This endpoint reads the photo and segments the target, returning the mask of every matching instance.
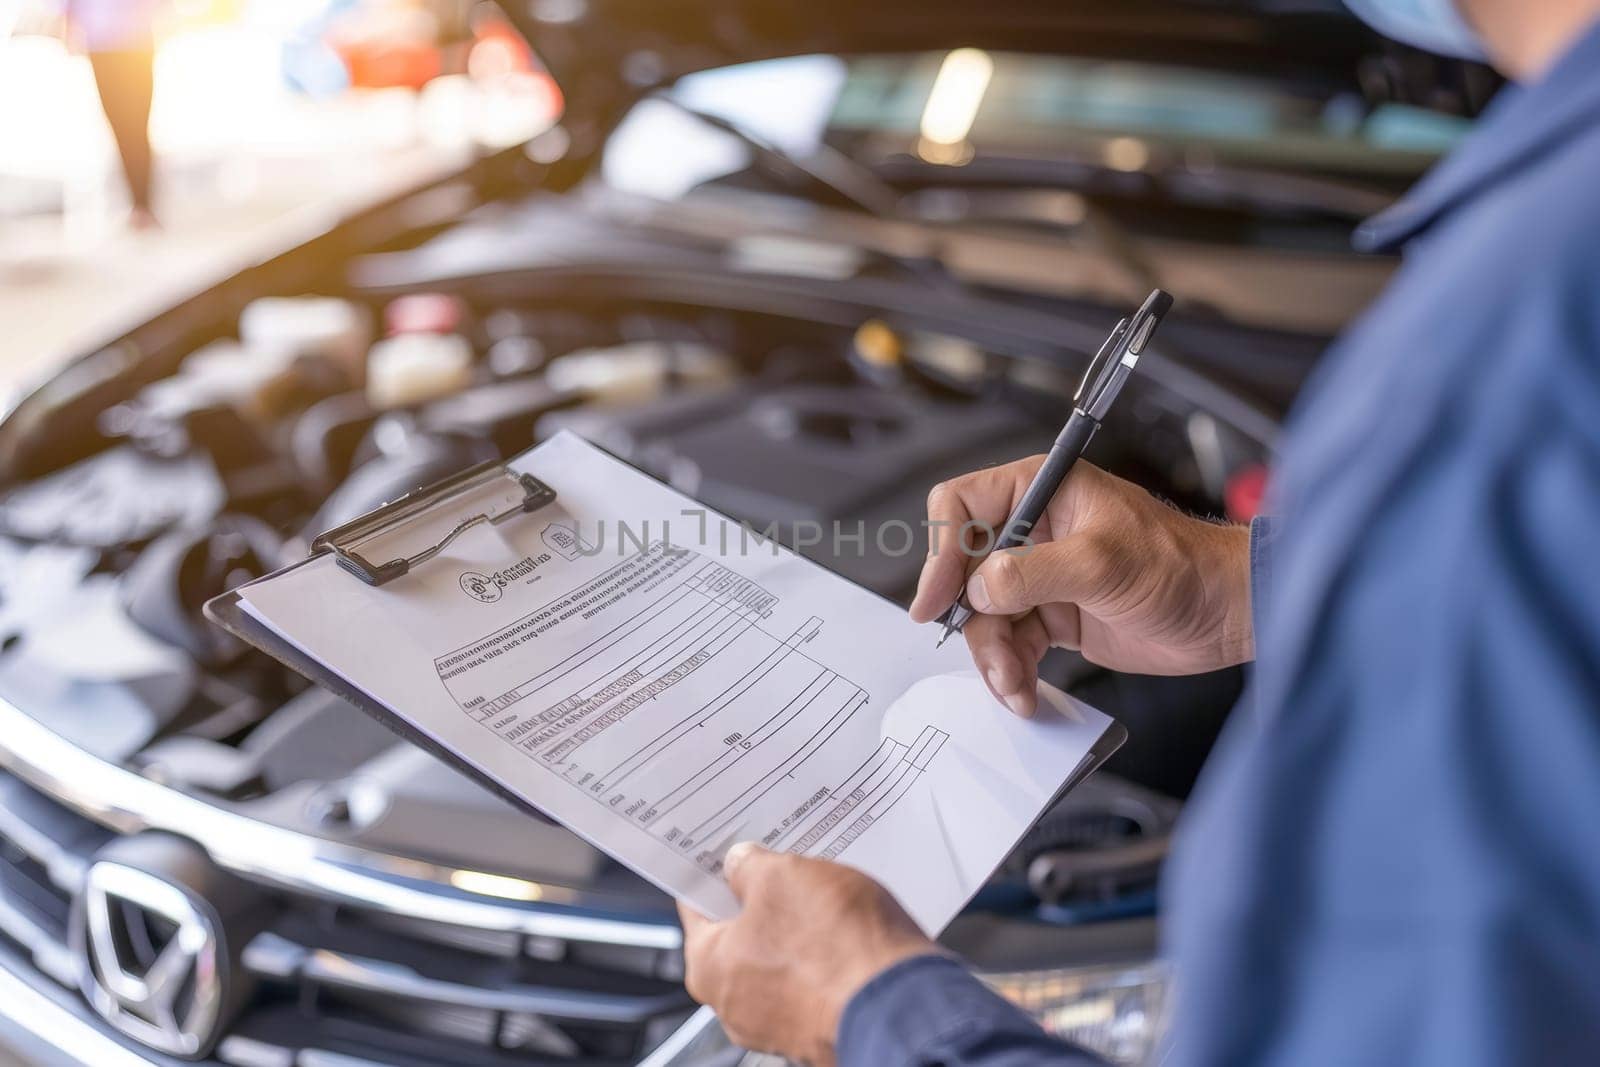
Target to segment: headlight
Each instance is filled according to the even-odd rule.
[[[1129,965],[981,974],[986,983],[1034,1017],[1049,1033],[1093,1051],[1116,1064],[1142,1064],[1153,1060],[1164,1031],[1168,998],[1168,968],[1158,960]]]

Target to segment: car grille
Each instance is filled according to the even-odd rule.
[[[215,1052],[215,1061],[242,1067],[301,1067],[352,1062],[409,1065],[633,1064],[687,1018],[692,1006],[681,986],[681,957],[678,950],[467,928],[272,889],[274,917],[243,949],[242,962],[253,983],[251,996]],[[30,961],[41,979],[76,989],[80,967],[69,941],[72,900],[93,854],[116,834],[66,808],[12,775],[0,771],[0,946]]]

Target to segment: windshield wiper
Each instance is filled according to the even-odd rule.
[[[1170,169],[1161,175],[1169,187],[1182,194],[1214,200],[1224,196],[1263,210],[1313,211],[1345,220],[1361,220],[1382,211],[1394,202],[1395,193],[1339,178],[1236,166],[1227,166],[1200,170],[1186,167]]]
[[[959,227],[995,223],[1022,225],[1034,231],[1069,231],[1069,237],[1110,260],[1127,273],[1139,288],[1163,288],[1163,280],[1155,264],[1142,252],[1129,230],[1086,196],[1067,190],[1006,189],[954,190],[935,186],[907,196],[903,202],[904,215],[918,221]]]
[[[651,94],[650,99],[660,101],[709,127],[734,137],[750,149],[756,163],[785,180],[799,178],[816,183],[828,189],[853,206],[875,217],[886,218],[896,214],[900,198],[898,192],[870,169],[830,146],[820,142],[813,157],[803,159],[773,144],[761,135],[734,121],[691,105],[664,91]]]
[[[1102,187],[1114,192],[1133,180],[1142,181],[1145,193],[1181,204],[1215,205],[1229,201],[1259,211],[1314,212],[1338,218],[1359,220],[1380,211],[1394,200],[1394,193],[1368,183],[1332,175],[1292,171],[1267,166],[1233,163],[1196,166],[1179,157],[1152,160],[1132,173],[1078,153],[1049,156],[1014,157],[1001,154],[978,155],[962,169],[961,182],[1011,190],[1022,188],[1070,189],[1084,195]],[[905,155],[878,164],[877,171],[887,179],[921,182],[949,172],[950,168]]]

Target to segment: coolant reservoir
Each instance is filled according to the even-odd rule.
[[[367,375],[367,397],[375,408],[384,409],[410,406],[458,392],[471,383],[474,352],[468,341],[461,336],[418,333],[388,338],[373,345],[368,356]]]
[[[611,347],[582,350],[564,355],[550,362],[547,372],[549,383],[559,391],[579,392],[597,402],[620,404],[644,403],[676,385],[704,386],[732,381],[737,375],[731,360],[723,352],[702,344],[661,341],[639,341]]]
[[[240,342],[252,350],[279,353],[292,358],[325,358],[340,366],[353,382],[360,382],[372,336],[370,321],[365,309],[350,301],[332,297],[268,297],[255,300],[246,306],[239,317]]]

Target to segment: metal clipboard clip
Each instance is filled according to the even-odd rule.
[[[442,481],[400,497],[364,515],[317,537],[311,544],[311,552],[332,551],[339,566],[373,586],[382,586],[437,556],[465,531],[480,524],[497,525],[516,516],[539,510],[556,500],[555,490],[537,478],[512,471],[498,461],[490,461],[465,470]],[[381,538],[403,533],[407,526],[443,515],[454,509],[460,517],[442,535],[425,543],[420,549],[375,563],[357,550]]]

